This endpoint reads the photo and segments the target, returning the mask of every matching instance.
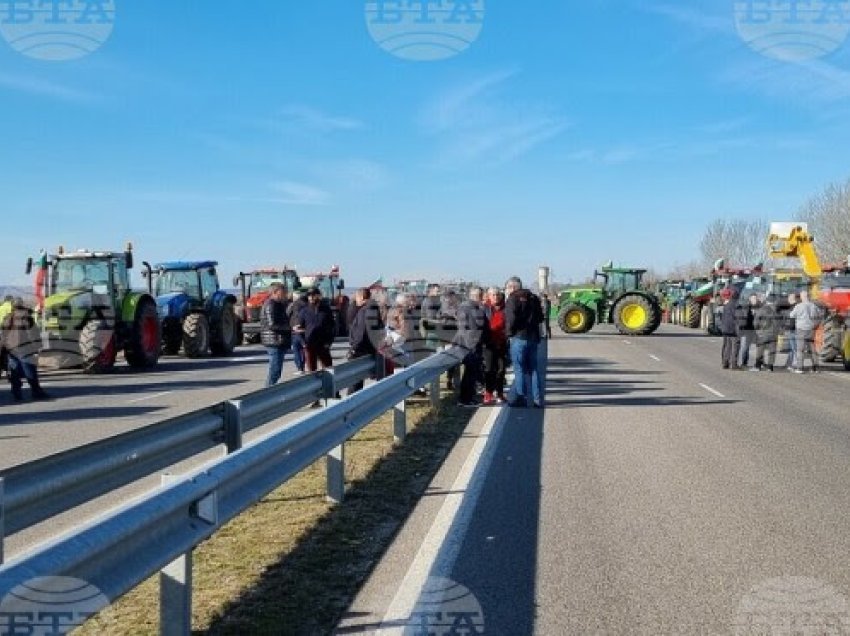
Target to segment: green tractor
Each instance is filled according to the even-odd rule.
[[[558,326],[567,334],[587,333],[595,323],[613,323],[621,334],[633,336],[651,334],[660,326],[662,315],[662,311],[657,297],[642,288],[641,283],[646,269],[616,268],[610,262],[599,272],[594,272],[594,282],[592,286],[568,288],[560,294],[558,305]]]
[[[129,271],[133,266],[132,245],[123,252],[98,252],[83,250],[67,254],[60,246],[57,254],[42,257],[37,266],[38,293],[43,299],[39,308],[39,319],[42,335],[40,357],[58,367],[81,367],[87,373],[103,373],[113,369],[118,351],[123,351],[127,363],[134,368],[155,367],[160,354],[160,331],[156,304],[151,295],[131,290]],[[32,272],[34,263],[30,258],[27,263],[27,274]]]

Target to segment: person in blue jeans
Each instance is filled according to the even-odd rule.
[[[307,305],[306,295],[306,291],[295,295],[292,301],[287,308],[287,312],[292,330],[292,349],[296,375],[300,375],[304,373],[306,361],[305,351],[306,345],[303,328],[300,325],[300,312]]]
[[[539,298],[522,286],[521,279],[513,277],[506,282],[507,299],[505,309],[506,332],[510,340],[509,348],[514,374],[514,381],[508,396],[509,405],[517,407],[531,405],[537,408],[542,408],[544,404],[538,368],[538,349],[541,337],[541,325],[543,321],[542,307]],[[528,392],[530,380],[530,397]]]
[[[274,283],[270,286],[271,292],[261,310],[261,341],[269,353],[269,363],[266,387],[274,386],[281,378],[283,365],[286,352],[290,350],[292,342],[292,330],[287,313],[288,300],[285,286],[280,283]]]

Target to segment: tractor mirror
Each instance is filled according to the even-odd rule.
[[[125,254],[125,260],[126,268],[128,269],[132,269],[133,267],[133,256],[132,251],[126,251]]]
[[[302,286],[302,284],[299,277],[295,276],[297,277],[294,277],[293,282],[294,289],[300,289]]]
[[[26,262],[26,265],[25,272],[27,275],[31,274],[33,267],[33,261],[32,257],[29,257]]]
[[[240,276],[234,276],[232,280],[232,283],[234,287],[238,287],[240,284]]]
[[[337,284],[337,289],[341,291],[345,289],[345,285],[344,280],[340,279],[338,283]]]

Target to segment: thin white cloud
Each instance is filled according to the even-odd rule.
[[[270,202],[274,202],[286,205],[309,206],[322,206],[327,205],[331,202],[331,197],[330,193],[317,187],[303,183],[291,181],[282,181],[271,184],[271,189],[279,195],[268,199]]]
[[[388,169],[381,164],[367,159],[345,159],[347,160],[317,162],[313,167],[313,171],[316,175],[329,180],[345,189],[362,192],[375,192],[385,188],[392,182]]]
[[[0,88],[20,92],[37,95],[68,102],[81,103],[93,103],[101,100],[102,96],[54,82],[33,77],[4,73],[0,73]]]
[[[507,83],[518,74],[512,69],[487,75],[469,83],[444,92],[425,107],[419,117],[424,133],[439,140],[439,164],[451,166],[461,163],[503,164],[521,157],[540,145],[558,136],[569,127],[569,123],[549,106],[537,103],[520,103],[504,95],[508,90]]]

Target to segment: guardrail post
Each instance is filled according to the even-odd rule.
[[[327,481],[327,496],[328,500],[334,503],[341,503],[344,497],[345,483],[345,448],[344,444],[340,444],[326,455]]]
[[[0,564],[4,564],[4,552],[5,530],[5,525],[4,521],[5,517],[5,506],[4,483],[4,478],[0,476]]]
[[[436,409],[439,407],[441,399],[441,391],[440,376],[438,375],[435,379],[431,381],[429,388],[430,401],[432,408]]]
[[[377,354],[374,356],[375,360],[375,377],[376,381],[383,380],[387,376],[386,369],[386,359],[381,354]]]
[[[241,410],[242,400],[229,400],[224,403],[224,441],[226,445],[228,454],[232,453],[242,448],[242,435]]]
[[[191,634],[193,571],[193,551],[190,550],[164,567],[160,572],[159,578],[160,588],[160,636],[187,636]],[[162,484],[166,485],[177,480],[178,476],[165,473],[162,477]]]
[[[322,370],[321,377],[323,385],[322,388],[322,397],[326,400],[330,400],[336,398],[336,385],[333,368],[327,368]]]
[[[392,410],[393,416],[393,434],[395,443],[402,443],[406,438],[407,432],[406,409],[406,400],[402,398],[402,401],[395,405]],[[399,373],[404,371],[404,369],[395,369],[394,374]]]

